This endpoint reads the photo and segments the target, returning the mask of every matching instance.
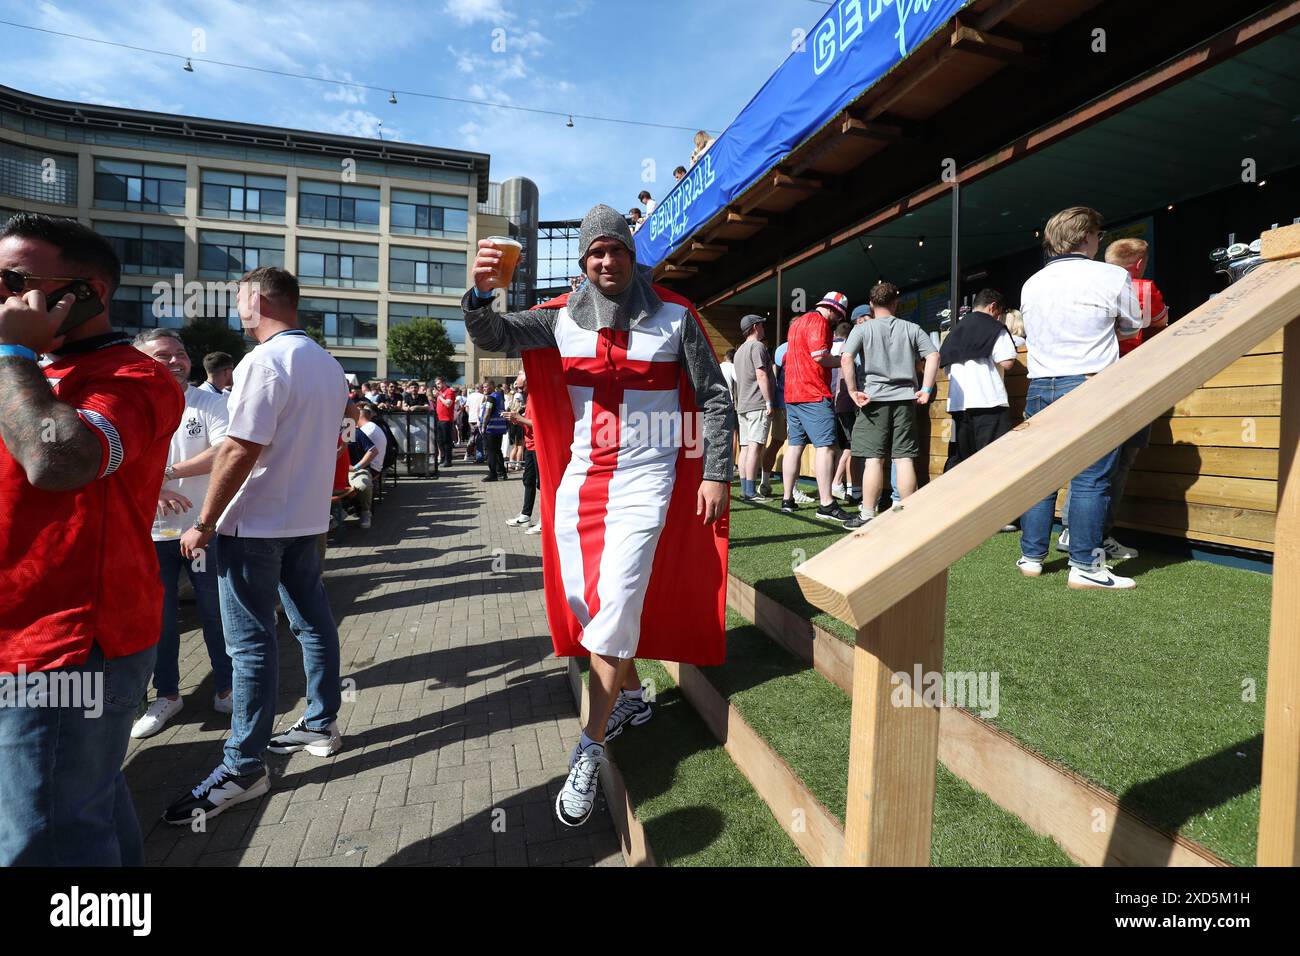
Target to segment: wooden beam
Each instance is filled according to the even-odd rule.
[[[1284,338],[1282,424],[1267,683],[1257,862],[1263,866],[1300,866],[1300,318],[1287,325]],[[1300,254],[1300,241],[1291,245],[1291,254]]]
[[[854,659],[850,750],[845,835],[845,866],[927,866],[930,861],[940,708],[923,697],[924,685],[904,687],[894,675],[903,673],[911,683],[916,673],[931,674],[942,670],[947,576],[943,570],[858,630]]]
[[[898,142],[904,138],[902,129],[898,126],[890,124],[871,122],[849,115],[844,118],[841,124],[841,134],[866,139],[890,143]]]
[[[953,49],[995,59],[1004,62],[1020,62],[1025,60],[1025,51],[1022,43],[992,33],[979,31],[967,26],[958,25],[953,31],[950,38],[950,44]]]
[[[773,177],[772,185],[774,189],[782,189],[798,191],[817,192],[824,189],[823,181],[809,177],[798,177],[776,171]]]
[[[918,490],[913,497],[799,566],[795,573],[807,600],[858,629],[930,579],[1110,450],[1300,313],[1300,258],[1265,264],[1126,357],[1000,438],[995,453],[977,455]]]

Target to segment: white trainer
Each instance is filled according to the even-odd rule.
[[[159,697],[149,706],[144,715],[139,718],[133,725],[130,734],[131,739],[143,739],[154,735],[161,731],[169,720],[183,709],[183,699],[178,696],[174,701],[164,697]]]
[[[338,729],[337,721],[333,722],[323,731],[312,731],[306,727],[305,718],[299,718],[290,730],[273,736],[267,746],[268,751],[278,754],[289,754],[304,750],[315,756],[324,757],[332,756],[342,749],[343,741]]]
[[[1102,545],[1108,559],[1112,561],[1117,561],[1136,558],[1140,555],[1136,549],[1121,544],[1114,537],[1108,537],[1103,540]]]
[[[213,708],[217,713],[224,714],[233,714],[233,692],[225,697],[214,695],[213,702]]]
[[[506,524],[509,526],[518,526],[527,525],[531,520],[531,516],[527,515],[521,513],[513,518],[507,520]]]
[[[542,533],[542,527],[539,521],[537,524],[532,525],[525,529],[524,534],[535,535]]]
[[[798,504],[807,505],[817,503],[821,503],[805,493],[796,487],[792,496],[794,501]]]
[[[557,816],[564,825],[571,827],[581,826],[588,820],[594,810],[600,770],[606,759],[603,745],[593,742],[577,753],[565,783],[557,797],[555,806]]]
[[[845,484],[833,484],[831,490],[833,498],[843,498],[845,494]]]
[[[1041,561],[1034,561],[1022,556],[1017,560],[1017,567],[1024,576],[1029,577],[1037,577],[1041,575],[1043,570],[1043,565]]]
[[[1115,575],[1108,566],[1103,565],[1099,568],[1091,569],[1071,568],[1067,586],[1072,589],[1125,590],[1136,588],[1136,582],[1132,579]]]
[[[1058,538],[1056,548],[1059,552],[1068,552],[1070,548],[1069,539],[1069,532],[1068,528],[1064,528]]]

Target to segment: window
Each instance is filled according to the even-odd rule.
[[[393,190],[391,194],[390,209],[391,215],[390,232],[400,234],[463,238],[467,236],[468,224],[468,201],[466,197]]]
[[[109,222],[95,222],[92,227],[108,240],[119,257],[123,274],[167,274],[184,272],[184,230],[178,227],[145,225]]]
[[[367,289],[378,289],[378,247],[374,245],[322,240],[300,239],[298,243],[298,278],[306,285]]]
[[[122,210],[184,214],[186,172],[184,167],[109,160],[95,160],[95,204],[99,208]]]
[[[466,286],[467,262],[465,253],[440,250],[393,246],[390,250],[390,268],[389,287],[395,291],[457,294]]]
[[[415,303],[390,302],[388,308],[388,329],[410,322],[413,318],[428,317],[441,320],[453,344],[463,351],[466,335],[463,313],[459,308]]]
[[[33,149],[9,142],[0,142],[0,195],[40,202],[73,206],[77,205],[78,171],[78,156]]]
[[[313,326],[321,329],[327,344],[334,346],[376,346],[378,342],[378,303],[369,301],[302,298],[299,308],[299,314],[303,328]]]
[[[373,358],[364,358],[341,356],[336,356],[337,359],[346,373],[354,374],[363,385],[370,380],[374,380],[377,376],[377,360]]]
[[[238,279],[253,269],[268,266],[284,267],[284,241],[283,236],[203,230],[199,230],[199,276],[206,278]]]
[[[180,329],[184,324],[182,310],[173,306],[168,295],[155,296],[149,286],[121,285],[116,291],[110,303],[110,317],[114,330],[129,335],[133,335],[145,329],[161,327]]]
[[[344,183],[329,183],[300,179],[298,199],[298,224],[303,225],[378,232],[380,192],[378,187]]]
[[[282,177],[257,176],[213,170],[202,170],[201,175],[200,206],[201,215],[241,220],[283,223],[285,214],[286,180]]]

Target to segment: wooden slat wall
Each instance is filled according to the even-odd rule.
[[[1118,517],[1118,525],[1202,541],[1272,552],[1277,489],[1282,334],[1278,332],[1184,399],[1154,422],[1149,447],[1141,452],[1129,477]],[[942,474],[952,422],[946,411],[948,382],[941,372],[935,403],[931,404],[930,476]],[[1019,364],[1006,374],[1013,424],[1022,420],[1027,386],[1025,354],[1021,349]]]

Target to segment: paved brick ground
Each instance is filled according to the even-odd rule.
[[[203,834],[161,823],[162,808],[218,765],[229,719],[211,711],[211,675],[193,604],[184,605],[181,682],[186,707],[162,733],[132,745],[125,769],[144,831],[146,862],[163,866],[350,865],[623,865],[603,798],[588,825],[573,831],[556,822],[553,808],[576,732],[576,710],[566,682],[564,662],[553,657],[543,609],[539,539],[504,524],[520,508],[520,481],[482,484],[483,466],[456,464],[440,480],[402,479],[376,512],[373,528],[363,532],[352,518],[335,536],[326,561],[326,581],[340,633],[346,694],[340,717],[345,749],[333,758],[267,756],[274,789],[258,802],[222,813]],[[301,653],[283,622],[280,635],[281,689],[277,728],[287,728],[304,707]]]

